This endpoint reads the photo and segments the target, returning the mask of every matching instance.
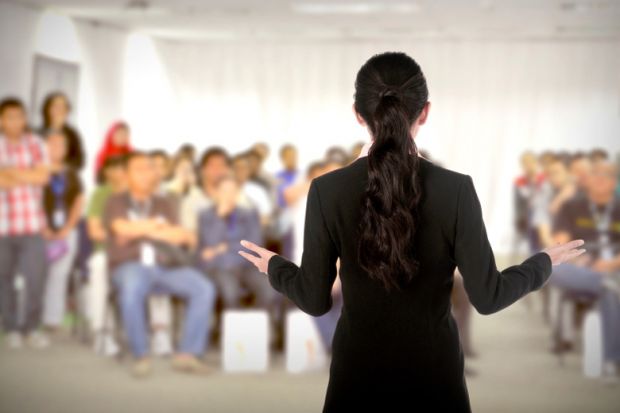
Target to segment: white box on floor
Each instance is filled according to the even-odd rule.
[[[222,338],[223,360],[223,369],[227,372],[263,372],[267,370],[269,359],[269,316],[265,310],[223,310],[223,333]]]
[[[313,317],[299,310],[292,310],[287,313],[286,320],[286,341],[285,345],[286,357],[286,370],[292,373],[297,373],[321,369],[326,365],[327,359],[326,350],[319,332]]]
[[[602,327],[601,316],[599,310],[590,310],[584,318],[583,327],[583,364],[584,374],[586,377],[595,378],[601,377],[603,366],[603,354]]]

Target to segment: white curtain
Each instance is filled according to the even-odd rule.
[[[507,251],[512,233],[512,181],[518,172],[518,156],[524,150],[605,148],[613,152],[620,151],[620,44],[616,42],[541,42],[447,41],[355,43],[314,42],[234,43],[186,43],[158,41],[156,46],[175,100],[169,121],[177,125],[173,134],[160,142],[188,140],[201,147],[214,144],[224,145],[234,151],[244,149],[257,140],[267,140],[275,151],[282,143],[291,142],[299,146],[302,165],[319,158],[330,145],[341,145],[348,149],[355,141],[368,139],[365,131],[356,123],[351,111],[354,78],[358,69],[372,54],[390,50],[403,50],[418,61],[427,77],[432,105],[429,121],[420,132],[418,145],[447,167],[472,176],[482,203],[490,239],[498,251]],[[272,156],[269,165],[272,169],[278,167],[277,156]]]

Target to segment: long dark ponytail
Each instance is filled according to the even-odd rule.
[[[363,214],[359,229],[358,258],[361,267],[383,284],[386,289],[397,288],[412,280],[418,270],[419,264],[413,250],[413,240],[418,225],[417,209],[421,196],[421,186],[418,175],[419,165],[418,150],[411,134],[411,127],[422,111],[428,99],[428,91],[425,78],[418,64],[408,55],[398,52],[386,52],[372,57],[362,66],[357,75],[355,85],[355,109],[365,120],[373,137],[373,143],[368,152],[368,183],[365,195],[362,199]]]

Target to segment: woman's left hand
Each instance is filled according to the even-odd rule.
[[[267,274],[268,265],[269,259],[273,256],[278,254],[274,252],[259,246],[249,241],[245,240],[241,240],[240,244],[246,248],[258,254],[258,256],[240,250],[238,253],[257,267],[260,272]]]

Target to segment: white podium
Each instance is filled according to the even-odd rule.
[[[268,369],[269,357],[269,318],[266,310],[223,310],[223,331],[222,338],[223,360],[223,368],[225,372],[264,372]]]
[[[328,359],[324,345],[314,319],[310,316],[300,310],[296,309],[288,312],[286,316],[286,341],[285,345],[286,357],[286,371],[293,373],[298,373],[320,369],[324,368]]]

